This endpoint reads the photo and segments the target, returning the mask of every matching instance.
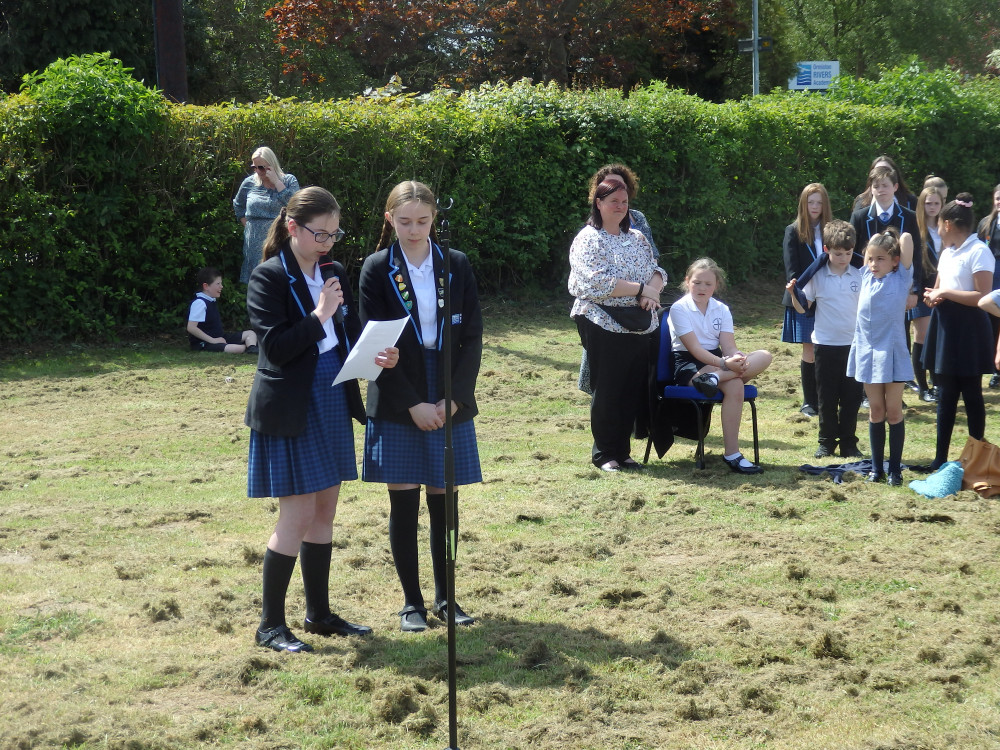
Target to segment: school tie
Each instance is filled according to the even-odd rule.
[[[883,223],[888,223],[890,216],[889,212],[883,212],[879,214],[879,220]]]

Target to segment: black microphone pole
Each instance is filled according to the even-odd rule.
[[[444,278],[443,301],[443,325],[441,370],[439,377],[443,378],[445,409],[445,440],[444,455],[446,548],[448,667],[449,729],[449,747],[445,750],[458,750],[457,735],[457,677],[455,604],[455,566],[457,546],[456,531],[455,486],[452,428],[452,339],[451,294],[450,231],[446,212],[452,208],[454,201],[450,197],[445,205],[438,199],[438,209],[441,214],[438,239],[443,255],[443,274]]]

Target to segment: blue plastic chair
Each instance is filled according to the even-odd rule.
[[[723,396],[721,391],[711,398],[706,397],[693,386],[676,386],[674,375],[674,355],[672,351],[667,309],[663,310],[660,323],[660,336],[656,375],[657,382],[656,395],[657,402],[653,418],[658,421],[662,418],[662,412],[668,401],[680,401],[693,405],[697,415],[698,443],[695,458],[697,468],[704,469],[704,440],[708,430],[708,417],[713,406],[722,402]],[[752,415],[754,462],[759,464],[759,446],[757,412],[755,401],[759,392],[755,386],[747,384],[744,388],[744,401],[750,404]],[[653,443],[652,430],[647,442],[644,463],[648,462]],[[708,415],[703,411],[703,407],[708,407]]]

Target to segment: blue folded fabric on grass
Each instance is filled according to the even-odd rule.
[[[912,480],[908,486],[914,491],[928,498],[938,498],[958,493],[961,489],[964,471],[960,463],[952,461],[944,464],[935,472],[923,480]]]

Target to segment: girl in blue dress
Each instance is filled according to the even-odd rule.
[[[893,226],[886,231],[872,236],[866,248],[855,333],[848,359],[847,375],[863,383],[869,403],[869,430],[872,465],[867,481],[878,482],[886,478],[883,464],[886,434],[885,422],[889,421],[889,446],[888,484],[899,487],[902,483],[900,466],[905,434],[902,398],[905,382],[913,378],[913,371],[906,345],[905,331],[898,323],[905,310],[912,280],[913,242],[909,233],[899,235]]]

